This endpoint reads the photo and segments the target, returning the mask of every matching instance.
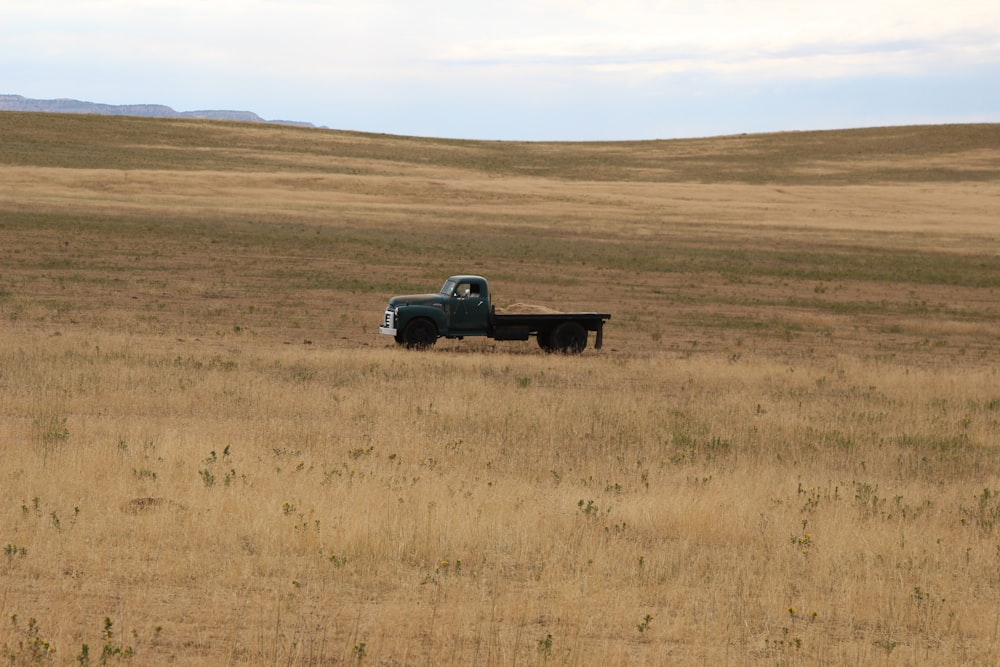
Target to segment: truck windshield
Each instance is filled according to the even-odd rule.
[[[457,281],[449,279],[444,284],[440,292],[440,293],[448,296],[452,296],[457,285]]]

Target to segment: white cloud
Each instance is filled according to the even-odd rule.
[[[336,3],[264,0],[218,1],[45,2],[12,0],[1,11],[5,52],[23,48],[48,57],[126,58],[219,69],[262,68],[266,72],[296,72],[323,77],[389,76],[395,71],[411,76],[434,76],[433,67],[495,68],[500,66],[541,71],[553,68],[658,76],[665,72],[705,71],[771,74],[770,70],[799,75],[850,73],[859,69],[897,71],[905,58],[954,62],[977,62],[996,57],[1000,38],[1000,4],[981,2],[925,3],[894,0],[841,0],[831,3],[778,0],[719,0],[695,3],[636,0],[513,0],[502,2],[372,0]]]
[[[618,3],[577,3],[588,20],[581,33],[554,29],[550,34],[459,40],[440,48],[440,62],[476,66],[547,67],[558,66],[651,76],[692,71],[769,78],[777,76],[845,76],[858,73],[897,72],[924,66],[973,63],[995,60],[1000,56],[1000,4],[974,3],[967,9],[934,5],[935,12],[919,3],[843,1],[836,3],[737,1],[703,2],[701,11],[684,10],[690,3],[664,3],[622,0]]]

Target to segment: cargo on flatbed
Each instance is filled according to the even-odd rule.
[[[379,333],[393,336],[398,344],[411,349],[425,348],[433,345],[438,338],[462,339],[468,336],[483,336],[497,340],[527,340],[534,335],[542,350],[578,354],[586,348],[590,331],[596,332],[594,348],[602,348],[604,323],[611,318],[610,313],[592,312],[497,313],[491,301],[488,281],[484,277],[475,275],[456,275],[447,279],[438,293],[397,296],[390,299]]]

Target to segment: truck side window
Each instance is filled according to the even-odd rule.
[[[479,297],[481,296],[481,292],[480,285],[475,283],[460,283],[455,289],[453,295],[460,298]]]

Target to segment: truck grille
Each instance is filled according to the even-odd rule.
[[[379,329],[380,333],[394,336],[397,334],[395,321],[396,317],[395,309],[390,308],[386,310],[383,327],[382,325]]]

